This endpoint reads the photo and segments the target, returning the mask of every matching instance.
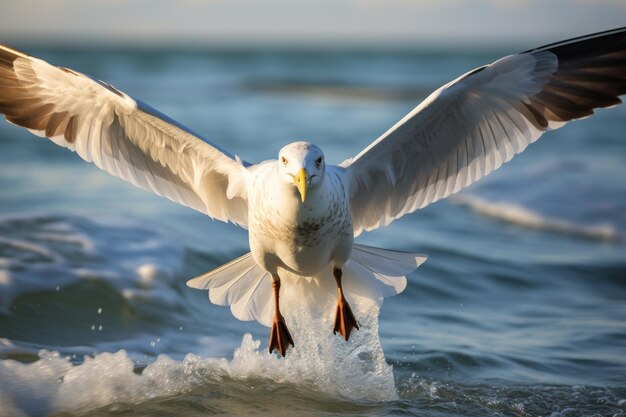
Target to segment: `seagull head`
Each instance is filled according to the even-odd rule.
[[[295,142],[285,146],[280,150],[278,158],[278,168],[280,179],[295,186],[299,192],[302,203],[306,202],[307,190],[314,189],[322,183],[325,172],[325,166],[324,155],[321,149],[311,143],[305,142]]]

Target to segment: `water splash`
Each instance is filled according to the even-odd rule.
[[[318,391],[326,393],[334,397],[343,397],[355,400],[367,399],[379,401],[396,400],[397,396],[392,369],[386,362],[378,334],[379,306],[377,302],[364,298],[353,297],[352,305],[360,327],[360,331],[353,331],[348,342],[332,332],[333,325],[334,301],[330,301],[322,314],[311,314],[311,310],[304,303],[290,302],[285,304],[289,315],[286,319],[296,346],[289,349],[286,358],[268,355],[265,346],[259,350],[260,342],[254,342],[254,350],[250,349],[252,341],[249,336],[244,337],[242,345],[235,353],[232,369],[245,375],[248,369],[263,371],[259,374],[268,376],[274,380],[300,384],[305,383],[310,385]]]
[[[297,385],[299,388],[341,399],[383,401],[397,399],[392,369],[385,361],[378,335],[378,306],[374,301],[359,300],[355,305],[355,312],[359,314],[361,330],[355,333],[347,343],[331,332],[327,318],[318,319],[292,312],[291,329],[298,346],[289,351],[286,358],[268,354],[265,348],[249,334],[244,335],[241,345],[235,349],[232,360],[224,358],[208,358],[188,353],[181,362],[162,354],[139,373],[134,362],[125,350],[114,353],[101,353],[84,359],[80,364],[73,363],[71,356],[63,357],[57,352],[39,351],[39,360],[32,363],[22,363],[12,360],[0,360],[0,401],[3,405],[0,416],[42,416],[58,412],[87,413],[95,409],[120,404],[139,404],[155,398],[166,397],[219,384],[223,385],[238,381],[262,380],[267,384]]]

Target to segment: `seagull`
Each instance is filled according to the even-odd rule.
[[[211,302],[231,306],[232,315],[241,320],[255,320],[270,328],[269,352],[277,351],[284,357],[290,345],[296,347],[280,309],[281,282],[302,289],[295,294],[303,304],[329,298],[327,282],[338,290],[333,331],[348,341],[352,331],[360,328],[347,299],[363,295],[376,300],[399,293],[406,287],[406,275],[424,262],[426,256],[354,244],[354,238],[459,191],[503,165],[547,131],[592,114],[594,109],[615,106],[626,91],[626,28],[620,28],[551,44],[509,56],[470,71],[438,89],[360,153],[336,165],[327,163],[322,149],[308,142],[295,142],[282,147],[277,158],[251,165],[144,103],[109,84],[67,68],[56,66],[6,46],[0,46],[0,111],[10,121],[77,153],[81,158],[114,175],[219,220],[233,223],[249,230],[250,253],[188,281],[188,286],[208,290]]]

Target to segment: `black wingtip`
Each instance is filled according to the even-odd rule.
[[[565,54],[571,49],[567,47],[575,45],[575,49],[578,50],[583,45],[587,47],[600,46],[603,44],[614,44],[617,42],[621,41],[626,43],[626,26],[608,30],[581,36],[548,44],[525,51],[522,53],[531,53],[543,51],[551,51],[561,55]]]

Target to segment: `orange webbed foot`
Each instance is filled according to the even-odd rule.
[[[347,342],[353,328],[359,329],[359,327],[348,303],[344,298],[340,298],[337,304],[335,317],[335,321],[333,333],[335,335],[338,331],[343,337]]]
[[[275,348],[285,358],[286,352],[290,345],[295,347],[294,343],[283,317],[281,316],[274,316],[273,324],[271,329],[269,345],[269,351],[271,354]]]

